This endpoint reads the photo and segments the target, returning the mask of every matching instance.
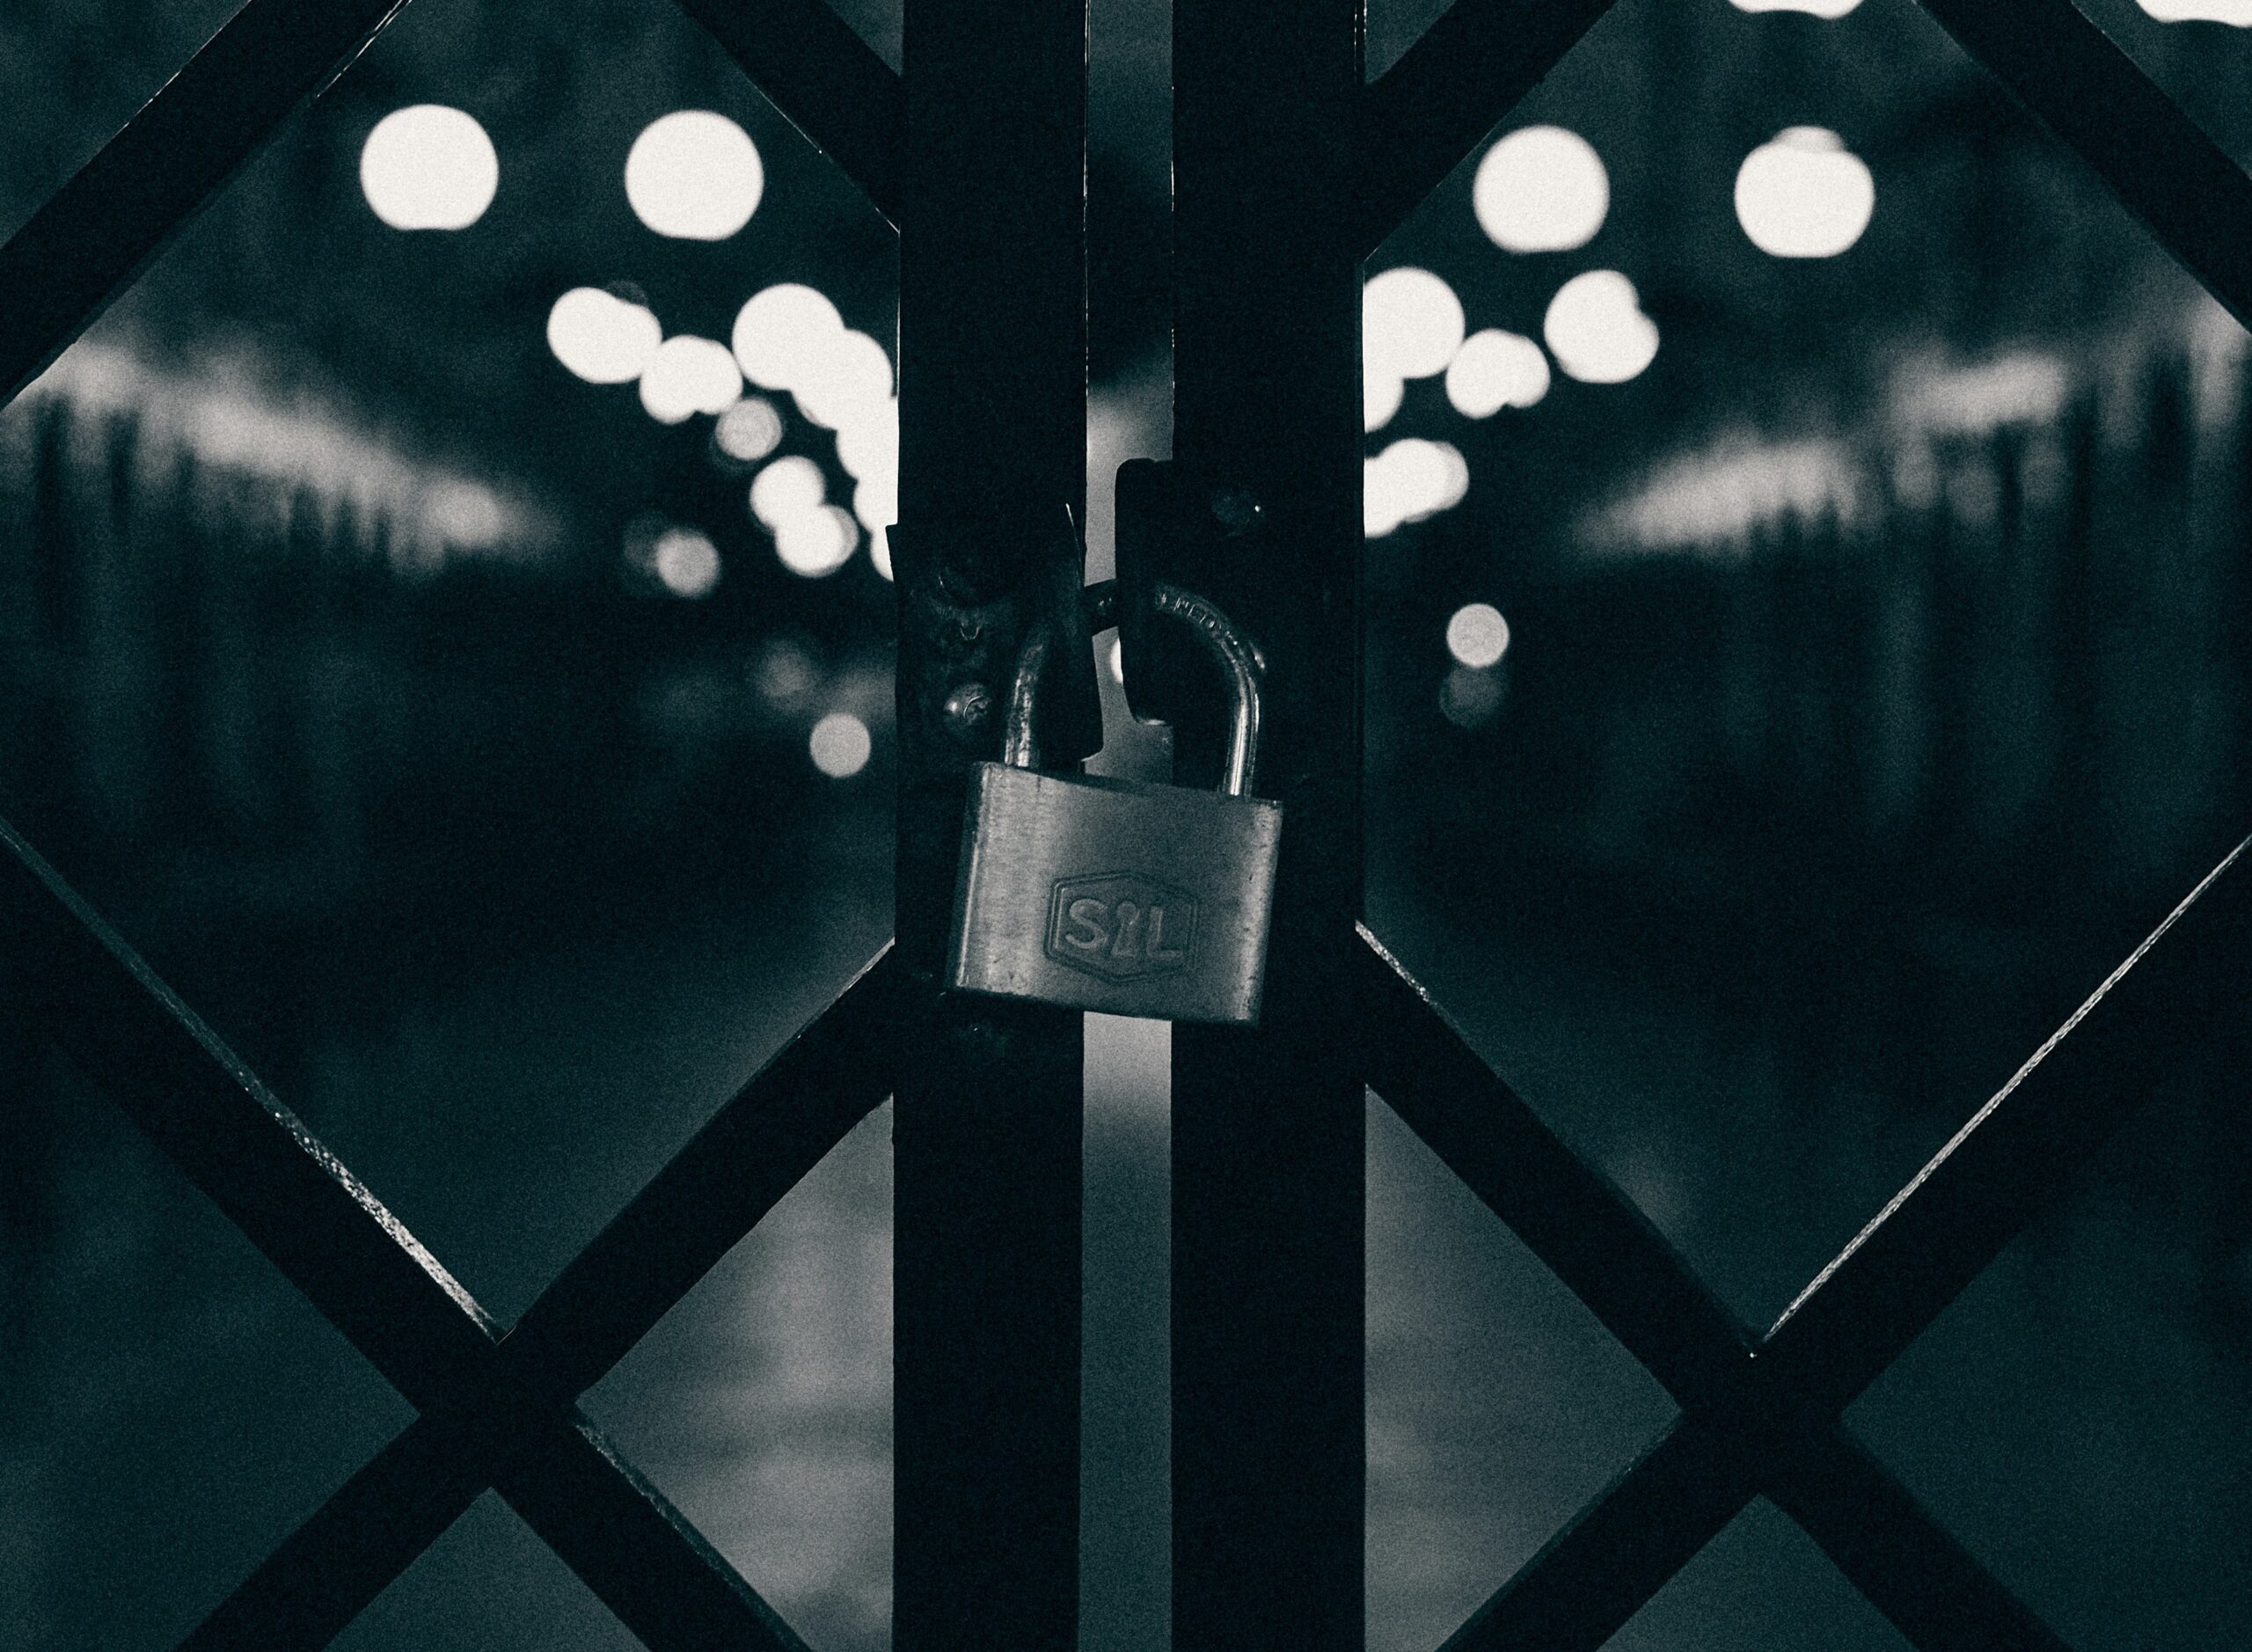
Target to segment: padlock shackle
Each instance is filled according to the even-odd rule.
[[[1254,783],[1261,722],[1260,687],[1263,662],[1249,641],[1216,604],[1196,594],[1161,581],[1154,587],[1155,610],[1184,623],[1195,633],[1221,671],[1230,696],[1232,716],[1219,790],[1223,795],[1247,795]],[[1046,622],[1035,626],[1020,652],[1010,695],[1002,760],[1011,766],[1030,769],[1038,764],[1034,729],[1034,707],[1052,643],[1052,628]],[[1086,596],[1090,631],[1098,633],[1115,627],[1117,598],[1115,581],[1088,587]]]

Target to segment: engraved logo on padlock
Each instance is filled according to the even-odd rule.
[[[1191,625],[1221,669],[1233,713],[1221,788],[1216,792],[1036,771],[1033,711],[1049,648],[1044,632],[1027,640],[1011,691],[1004,761],[977,766],[968,798],[948,978],[950,987],[1121,1014],[1224,1024],[1255,1024],[1259,1013],[1282,813],[1280,803],[1252,795],[1260,718],[1255,653],[1214,605],[1190,592],[1160,585],[1156,610]]]
[[[1106,979],[1122,981],[1193,967],[1198,902],[1193,895],[1138,874],[1122,874],[1093,878],[1067,877],[1054,884],[1047,949],[1049,957]]]

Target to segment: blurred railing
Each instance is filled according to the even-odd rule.
[[[890,705],[881,637],[821,636],[770,611],[745,625],[741,601],[696,604],[630,588],[613,544],[586,534],[541,558],[446,556],[417,523],[334,492],[210,465],[129,412],[87,410],[52,397],[16,420],[0,480],[0,792],[11,814],[72,858],[74,874],[107,885],[107,869],[132,862],[136,898],[224,901],[238,914],[300,923],[407,897],[461,903],[545,889],[561,866],[590,881],[655,860],[755,865],[822,821],[833,784],[807,761],[807,730],[823,712],[845,706],[881,733]]]

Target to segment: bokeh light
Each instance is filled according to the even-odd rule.
[[[850,561],[858,537],[849,515],[837,508],[816,506],[785,517],[773,527],[778,558],[789,571],[804,578],[822,578],[835,574]]]
[[[1363,298],[1363,369],[1364,382],[1371,376],[1408,378],[1429,376],[1444,371],[1464,340],[1465,322],[1460,302],[1446,281],[1429,270],[1400,266],[1383,272],[1365,283]]]
[[[2161,22],[2210,22],[2252,29],[2252,0],[2139,0],[2144,12]]]
[[[1505,618],[1495,607],[1485,603],[1472,603],[1459,609],[1450,619],[1444,632],[1448,651],[1460,665],[1476,669],[1488,669],[1499,662],[1510,647],[1510,632]]]
[[[834,779],[850,778],[866,768],[872,753],[872,738],[865,721],[850,713],[832,712],[817,720],[809,737],[808,749],[813,764],[823,775]]]
[[[1405,523],[1420,520],[1451,508],[1464,497],[1469,479],[1467,464],[1451,443],[1406,437],[1390,444],[1379,454],[1364,461],[1364,535],[1371,539],[1386,537]]]
[[[1470,731],[1491,722],[1500,711],[1504,693],[1503,675],[1491,670],[1457,666],[1451,669],[1441,685],[1439,702],[1442,714],[1457,727]]]
[[[779,530],[785,523],[817,510],[825,500],[825,483],[818,464],[804,456],[788,456],[768,464],[752,481],[748,496],[752,515],[771,530]]]
[[[564,293],[551,308],[546,328],[547,343],[559,363],[581,380],[598,384],[625,384],[640,376],[662,341],[662,329],[656,317],[643,305],[629,303],[597,288],[578,287]]]
[[[1835,19],[1857,9],[1861,0],[1730,0],[1737,10],[1747,12],[1794,11],[1825,19]]]
[[[862,406],[836,428],[837,452],[841,467],[857,479],[874,476],[896,476],[899,450],[898,407],[896,399],[887,398],[882,403]]]
[[[683,110],[664,115],[645,128],[631,148],[625,167],[625,186],[629,203],[644,225],[657,234],[674,238],[708,241],[726,240],[742,230],[756,210],[764,187],[763,169],[757,148],[741,127],[724,115],[704,110]]]
[[[896,524],[898,517],[897,485],[896,476],[872,476],[859,480],[854,495],[854,512],[860,522],[871,530]]]
[[[767,457],[780,443],[785,431],[779,410],[763,398],[745,397],[735,402],[718,418],[713,428],[713,443],[725,457],[748,465]]]
[[[1487,328],[1469,337],[1446,369],[1445,386],[1448,400],[1458,412],[1472,419],[1488,418],[1503,407],[1530,408],[1544,398],[1551,384],[1551,373],[1546,355],[1534,340],[1504,331]]]
[[[1494,144],[1481,161],[1473,182],[1473,209],[1484,233],[1503,250],[1517,252],[1568,251],[1585,245],[1603,226],[1610,201],[1607,173],[1595,149],[1578,134],[1554,125],[1539,125],[1512,131]]]
[[[755,691],[770,709],[782,713],[794,711],[808,701],[823,680],[819,663],[803,642],[786,635],[769,638],[760,644],[749,667],[749,676]]]
[[[379,220],[400,230],[458,230],[477,223],[494,199],[499,179],[497,154],[485,128],[464,110],[427,103],[403,107],[385,116],[369,133],[360,156],[360,179],[365,198]]]
[[[811,423],[837,430],[854,419],[872,413],[890,399],[893,384],[891,359],[881,344],[866,333],[848,330],[825,335],[825,347],[811,352],[790,386],[801,412]]]
[[[1544,338],[1558,365],[1571,377],[1589,384],[1618,384],[1634,378],[1649,367],[1657,351],[1660,338],[1656,325],[1640,309],[1638,295],[1629,279],[1615,270],[1588,271],[1565,283],[1552,300],[1544,320]]]
[[[815,289],[799,283],[782,283],[765,289],[749,300],[738,313],[731,335],[731,347],[745,376],[758,388],[772,391],[794,390],[798,382],[816,364],[843,330],[843,321],[833,303]]]
[[[1733,193],[1737,215],[1748,238],[1763,251],[1781,258],[1827,258],[1845,252],[1859,239],[1872,216],[1875,197],[1874,181],[1867,164],[1847,150],[1836,132],[1818,127],[1793,127],[1750,153],[1739,170]]]
[[[646,411],[662,424],[678,424],[695,413],[724,413],[742,394],[742,379],[731,354],[715,340],[684,334],[664,340],[653,354],[640,377],[640,398]]]
[[[1404,398],[1405,381],[1395,374],[1371,370],[1364,358],[1363,377],[1364,433],[1381,429],[1399,411]]]
[[[676,525],[659,534],[651,554],[651,568],[663,586],[675,596],[691,600],[707,596],[718,584],[721,570],[720,556],[710,537],[698,529]]]

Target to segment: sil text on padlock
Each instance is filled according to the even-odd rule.
[[[1230,740],[1217,792],[1036,771],[1032,716],[1048,648],[1045,632],[1035,632],[1020,657],[1011,695],[1003,762],[978,764],[968,796],[948,973],[949,987],[1117,1014],[1204,1023],[1253,1025],[1258,1020],[1283,812],[1280,803],[1248,794],[1255,774],[1260,707],[1256,655],[1215,605],[1175,586],[1157,587],[1157,610],[1191,626],[1220,667],[1232,701]]]

